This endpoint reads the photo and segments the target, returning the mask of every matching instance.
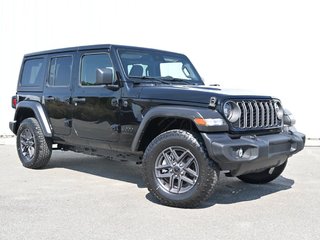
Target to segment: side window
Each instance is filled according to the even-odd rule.
[[[61,57],[56,57],[51,59],[50,63],[50,67],[48,85],[51,86],[69,86],[71,78],[72,61],[72,57],[70,56],[65,56]]]
[[[26,60],[24,64],[21,80],[21,85],[26,87],[31,86],[41,86],[45,73],[45,60],[42,58],[37,58],[39,59],[34,59]]]
[[[81,85],[85,86],[89,86],[96,85],[96,72],[97,68],[107,68],[105,67],[112,68],[112,63],[109,54],[105,53],[98,53],[100,54],[95,54],[85,55],[82,57],[81,66],[81,70],[80,81]]]

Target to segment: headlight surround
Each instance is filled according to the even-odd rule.
[[[239,120],[241,113],[241,111],[239,107],[235,102],[231,101],[228,101],[224,103],[223,108],[223,112],[225,116],[228,120],[228,121],[232,122],[232,123],[237,121],[238,120]]]
[[[282,107],[280,102],[278,101],[277,100],[274,104],[274,106],[277,116],[278,119],[281,120],[283,119],[284,113],[283,107]]]
[[[283,121],[284,125],[290,126],[294,126],[296,122],[296,121],[292,113],[287,109],[284,110],[284,114]]]

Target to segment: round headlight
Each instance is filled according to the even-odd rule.
[[[228,120],[231,116],[232,114],[232,106],[230,102],[228,102],[224,104],[224,109],[223,107],[224,114]]]
[[[229,101],[225,103],[223,107],[223,112],[226,118],[231,122],[236,122],[240,117],[241,112],[239,106],[235,103],[231,101]]]
[[[274,107],[277,115],[277,118],[280,120],[283,118],[284,112],[280,102],[279,103],[278,101],[274,103]]]

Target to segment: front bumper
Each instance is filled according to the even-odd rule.
[[[231,176],[237,176],[252,172],[256,172],[280,165],[286,161],[291,156],[304,148],[305,140],[305,135],[301,133],[289,131],[276,134],[257,136],[253,135],[240,137],[235,139],[231,138],[227,133],[215,134],[205,133],[201,133],[204,140],[210,158],[212,159],[220,166],[221,170],[228,170]]]

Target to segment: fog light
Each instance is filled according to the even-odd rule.
[[[243,156],[243,150],[244,149],[240,148],[236,151],[236,155],[240,158],[244,157]]]
[[[251,160],[255,159],[259,156],[259,152],[257,147],[249,146],[236,146],[232,148],[232,155],[235,159],[242,160]]]

